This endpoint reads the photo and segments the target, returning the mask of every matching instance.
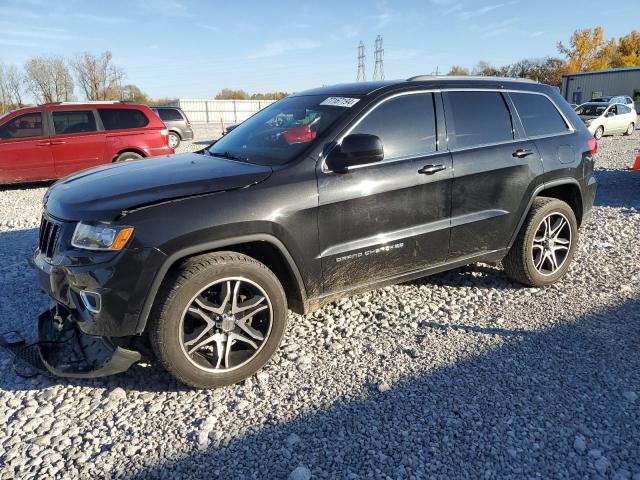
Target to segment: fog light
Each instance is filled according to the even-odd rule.
[[[99,293],[88,291],[81,291],[80,296],[86,309],[91,313],[96,314],[100,312],[101,306],[101,296]]]

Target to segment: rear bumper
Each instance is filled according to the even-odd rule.
[[[180,131],[179,132],[181,136],[182,140],[193,140],[194,138],[194,134],[193,130],[189,128],[190,129],[184,129]]]
[[[93,378],[111,375],[124,372],[141,359],[141,354],[136,351],[127,349],[116,345],[108,338],[87,335],[81,332],[68,311],[59,308],[49,310],[41,314],[38,319],[38,335],[40,359],[45,368],[54,376],[72,378]]]
[[[592,208],[594,203],[597,190],[597,183],[596,179],[593,174],[589,179],[583,192],[583,211],[582,224],[584,224],[589,220],[591,213]]]

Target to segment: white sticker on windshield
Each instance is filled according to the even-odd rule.
[[[355,105],[359,100],[358,98],[336,97],[329,97],[320,103],[320,105],[335,106],[349,108]]]

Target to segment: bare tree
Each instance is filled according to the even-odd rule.
[[[15,65],[11,65],[5,66],[0,63],[0,114],[12,108],[24,106],[23,105],[24,82],[25,84],[24,76]]]
[[[73,97],[73,90],[74,86],[72,77],[63,58],[59,57],[35,57],[27,62],[25,65],[26,80],[28,88],[38,102],[51,103],[49,102],[70,101]]]
[[[121,100],[123,95],[122,88],[122,83],[124,76],[123,71],[112,63],[113,57],[111,51],[105,51],[99,56],[86,52],[80,55],[74,60],[70,62],[72,67],[75,72],[77,81],[84,93],[87,99],[91,101],[102,100]]]

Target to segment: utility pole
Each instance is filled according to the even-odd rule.
[[[383,51],[384,53],[383,44],[383,39],[381,35],[377,35],[375,42],[375,64],[374,69],[373,80],[385,80],[383,61]]]
[[[365,49],[364,45],[361,40],[358,46],[358,64],[357,77],[357,81],[366,81],[365,62]]]

